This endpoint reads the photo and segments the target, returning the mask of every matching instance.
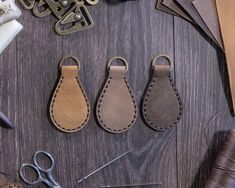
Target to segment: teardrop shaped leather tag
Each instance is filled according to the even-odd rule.
[[[178,123],[182,113],[182,105],[180,97],[171,77],[171,73],[172,65],[171,60],[168,56],[162,55],[154,58],[152,63],[153,73],[152,77],[145,94],[142,105],[143,116],[147,124],[155,130],[159,131],[163,131],[170,128]],[[165,58],[171,63],[168,65],[160,65],[155,62],[161,57]]]
[[[109,61],[108,66],[108,78],[102,91],[100,97],[98,101],[96,110],[97,118],[101,126],[106,130],[112,133],[120,133],[126,131],[135,123],[137,116],[137,106],[133,96],[127,80],[125,76],[128,70],[128,66],[127,62],[124,58],[120,57],[114,57]],[[112,66],[111,64],[113,60],[121,60],[126,66]]]
[[[79,79],[78,72],[79,67],[80,69],[80,64],[79,60],[75,57],[71,56],[65,56],[60,62],[61,74],[59,82],[54,92],[50,105],[50,116],[53,123],[58,129],[64,132],[70,133],[78,131],[86,125],[89,119],[90,115],[90,109],[88,99],[85,92]],[[68,58],[71,58],[77,62],[78,66],[66,66],[62,65],[63,61]]]

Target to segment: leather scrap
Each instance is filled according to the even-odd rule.
[[[192,0],[176,0],[176,2],[180,4],[183,9],[189,14],[197,25],[205,32],[208,37],[210,37],[217,45],[217,42],[209,29],[206,25],[203,20],[200,16],[195,8],[192,3],[194,1]]]
[[[81,83],[78,75],[78,71],[80,67],[79,61],[76,57],[70,56],[66,56],[61,60],[60,64],[61,72],[60,79],[56,88],[53,95],[50,105],[50,117],[54,125],[61,131],[69,133],[76,132],[82,129],[87,123],[89,119],[90,115],[90,107],[86,93]],[[68,58],[71,58],[76,61],[78,65],[76,66],[69,65],[69,66],[62,65],[63,61]]]
[[[175,1],[176,0],[163,0],[162,3],[164,5],[175,12],[176,13],[183,18],[190,22],[194,22],[190,16],[182,9],[183,8],[179,6]]]
[[[194,0],[193,3],[193,4],[201,17],[204,21],[207,26],[216,40],[220,47],[223,49],[223,45],[221,35],[219,23],[217,11],[216,7],[215,2],[214,0]]]
[[[128,70],[128,66],[127,62],[124,58],[120,57],[114,57],[109,61],[108,66],[108,77],[104,87],[98,100],[96,110],[97,119],[102,127],[109,132],[114,133],[120,133],[128,130],[135,122],[137,118],[137,106],[135,101],[131,90],[126,77],[126,74]],[[120,60],[124,62],[125,66],[115,66],[111,65],[113,60]]]
[[[170,9],[166,6],[162,4],[163,0],[157,0],[156,9],[160,10],[167,13],[177,16],[179,16],[177,13]]]
[[[221,32],[225,51],[229,76],[230,83],[230,87],[233,104],[233,110],[235,106],[235,34],[235,1],[233,0],[215,0],[216,4],[218,15]]]
[[[175,85],[170,75],[172,64],[166,65],[155,64],[157,60],[161,57],[167,58],[171,62],[168,56],[162,55],[164,56],[158,56],[153,59],[152,66],[152,72],[153,70],[151,81],[147,87],[146,92],[143,98],[142,109],[143,116],[145,121],[149,126],[155,130],[160,131],[164,131],[176,125],[180,119],[182,114],[182,105],[180,97]]]
[[[8,181],[8,180],[5,176],[1,175],[0,176],[0,188],[22,188],[21,184],[17,183],[15,183]]]

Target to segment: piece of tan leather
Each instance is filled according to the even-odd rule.
[[[16,183],[10,183],[12,184],[8,184],[0,187],[1,188],[22,188],[22,186],[20,184]]]
[[[96,110],[97,118],[101,126],[106,130],[112,133],[118,133],[126,131],[135,123],[137,116],[137,106],[126,78],[126,70],[125,66],[110,66],[108,78],[99,98],[98,101]]]
[[[219,24],[217,12],[215,2],[214,0],[194,0],[193,3],[193,4],[201,17],[204,21],[207,26],[216,40],[220,47],[223,49],[223,45],[221,36]]]
[[[13,183],[9,182],[5,176],[1,175],[0,176],[0,188],[22,188],[22,186],[18,183]]]
[[[192,0],[176,0],[176,2],[180,4],[183,9],[184,7],[184,9],[190,16],[194,21],[206,34],[208,36],[217,44],[217,41],[216,40],[209,29],[206,25],[203,20],[200,16],[195,8],[192,3],[194,1]]]
[[[231,93],[233,104],[233,110],[235,106],[235,0],[215,0],[216,4],[221,32],[225,51],[229,76]]]
[[[143,99],[143,106],[142,108],[143,112],[143,116],[147,124],[155,130],[159,131],[163,131],[168,129],[176,125],[180,118],[182,113],[182,107],[180,97],[176,88],[171,78],[170,73],[170,65],[153,65],[153,75],[146,91],[145,95]]]
[[[162,3],[164,5],[175,12],[176,13],[183,18],[191,22],[193,22],[193,21],[187,13],[173,0],[163,0]]]
[[[157,0],[156,9],[160,10],[167,13],[177,16],[180,16],[178,14],[164,5],[162,4],[163,0]]]
[[[50,116],[52,121],[56,127],[60,130],[64,132],[74,132],[78,131],[86,125],[89,119],[90,113],[90,109],[88,99],[79,79],[78,72],[78,66],[62,66],[61,71],[61,76],[58,84],[53,95],[50,106]]]

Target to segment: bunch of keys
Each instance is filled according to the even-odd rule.
[[[32,10],[35,16],[40,17],[44,17],[53,14],[58,20],[55,24],[55,31],[60,35],[67,35],[73,33],[91,28],[94,24],[94,22],[92,18],[87,9],[86,5],[90,5],[92,6],[96,5],[99,1],[100,0],[19,0],[23,6],[27,9]]]

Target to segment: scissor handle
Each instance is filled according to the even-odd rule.
[[[49,173],[53,170],[55,163],[53,158],[48,152],[44,151],[39,151],[35,152],[35,153],[33,157],[33,160],[36,167],[41,171],[48,174]],[[51,166],[49,168],[45,169],[40,166],[38,162],[38,157],[39,155],[43,155],[47,157],[50,161],[51,162]]]
[[[19,173],[22,180],[26,183],[30,185],[33,185],[38,183],[41,182],[42,177],[41,177],[39,169],[34,165],[33,164],[25,163],[26,164],[22,164],[19,170]],[[23,173],[24,168],[28,168],[27,167],[32,169],[36,172],[37,178],[33,181],[28,180]]]

